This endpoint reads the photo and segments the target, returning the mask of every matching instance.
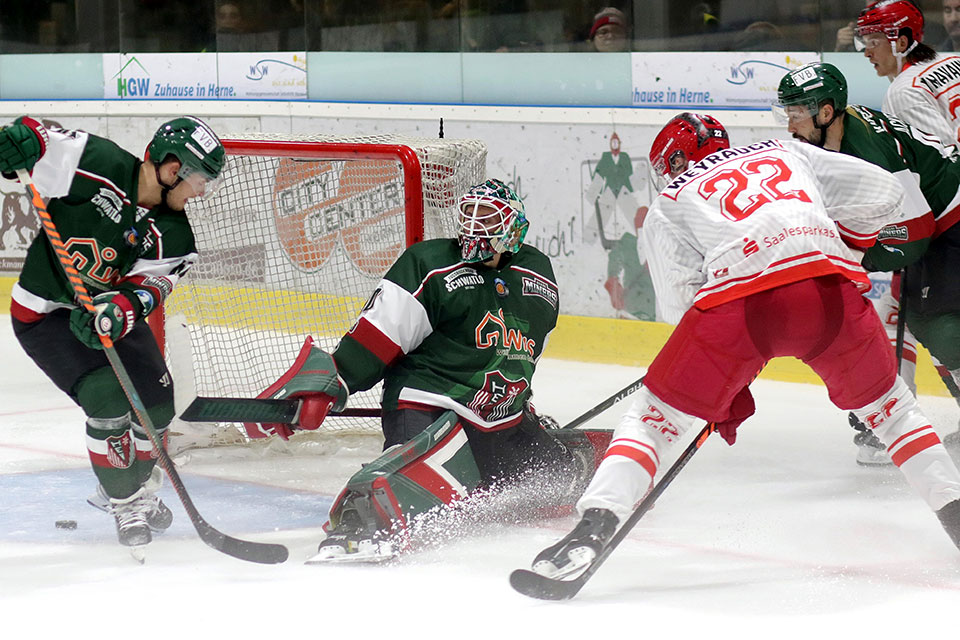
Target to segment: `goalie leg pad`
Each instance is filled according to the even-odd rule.
[[[455,413],[448,411],[408,442],[389,448],[379,457],[366,465],[350,479],[331,509],[329,522],[325,529],[332,533],[345,526],[355,528],[358,524],[366,532],[375,531],[381,535],[404,534],[408,523],[419,515],[442,505],[447,505],[465,497],[479,486],[481,478],[463,427]]]

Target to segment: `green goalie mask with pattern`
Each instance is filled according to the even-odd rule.
[[[461,256],[464,262],[486,262],[499,253],[516,252],[522,244],[528,229],[529,223],[525,217],[524,204],[515,191],[498,179],[491,179],[469,189],[459,200],[459,209],[457,237],[461,248]]]
[[[147,149],[147,155],[156,168],[172,156],[180,162],[180,168],[177,175],[177,181],[171,185],[161,184],[165,190],[174,189],[181,181],[189,183],[195,193],[208,197],[214,193],[220,185],[222,172],[225,162],[225,149],[216,134],[202,121],[194,117],[184,116],[165,123],[156,132]]]

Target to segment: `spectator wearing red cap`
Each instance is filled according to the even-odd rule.
[[[619,9],[612,7],[606,7],[596,14],[590,31],[589,38],[593,48],[599,52],[620,52],[629,50],[628,25],[625,14]]]

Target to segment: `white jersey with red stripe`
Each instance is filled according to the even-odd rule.
[[[892,223],[905,222],[903,186],[890,173],[855,157],[823,150],[809,144],[786,140],[768,140],[717,152],[696,163],[670,183],[653,202],[645,221],[643,239],[656,292],[658,319],[675,325],[692,305],[705,309],[763,290],[821,275],[842,274],[866,291],[870,285],[854,247],[862,249],[873,245],[881,228]]]
[[[960,128],[960,55],[939,55],[932,61],[908,65],[893,80],[885,96],[882,107],[883,112],[897,117],[925,132],[936,135],[944,145],[957,145]]]

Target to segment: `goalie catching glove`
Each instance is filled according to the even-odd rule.
[[[75,309],[71,312],[70,327],[77,339],[85,345],[94,349],[103,349],[100,336],[108,337],[112,341],[116,341],[128,334],[132,329],[140,314],[141,306],[138,301],[135,305],[123,292],[111,291],[96,295],[92,301],[97,315],[92,315],[82,308]]]
[[[272,423],[262,423],[263,430],[269,433],[275,433],[285,440],[291,436],[295,429],[315,430],[321,425],[331,410],[340,411],[345,406],[349,392],[338,376],[335,362],[332,356],[315,345],[311,337],[307,337],[293,365],[272,385],[257,397],[276,399],[301,399],[301,404],[295,425]]]

